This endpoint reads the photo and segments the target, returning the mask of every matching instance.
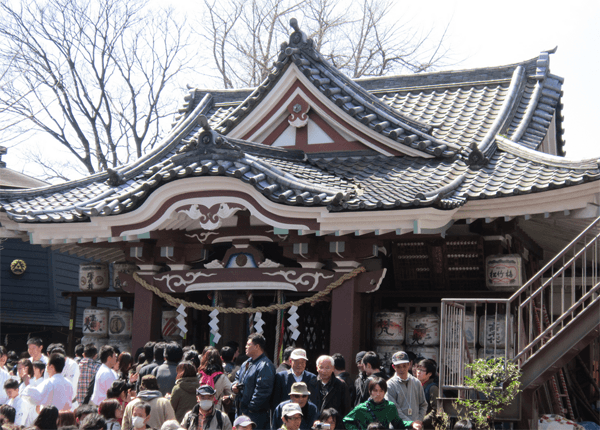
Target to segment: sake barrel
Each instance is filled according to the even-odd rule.
[[[389,370],[392,363],[392,357],[395,353],[404,349],[404,346],[400,344],[396,345],[375,345],[375,351],[378,355],[381,361],[382,367],[387,370]]]
[[[476,342],[477,338],[477,329],[478,323],[473,313],[465,313],[464,318],[464,331],[465,337],[469,346],[474,346]],[[457,322],[449,324],[448,331],[449,329],[449,337],[454,343],[463,345],[460,341],[459,336],[461,331],[458,320]]]
[[[103,346],[106,345],[109,339],[107,338],[101,338],[90,336],[83,336],[81,339],[81,344],[85,346],[91,343],[95,345],[98,350]]]
[[[132,311],[126,310],[111,310],[109,313],[109,337],[112,339],[130,339],[132,332]]]
[[[439,348],[434,346],[413,346],[408,349],[413,352],[417,357],[421,357],[434,360],[436,364],[439,363]]]
[[[83,326],[82,331],[84,336],[89,336],[97,338],[103,338],[108,336],[108,318],[109,314],[108,309],[96,307],[89,307],[84,309],[83,316]]]
[[[482,348],[480,347],[477,352],[477,358],[484,359],[488,360],[492,358],[504,358],[507,350],[498,348],[494,351],[493,347]],[[513,356],[512,349],[508,351],[508,357],[510,360]]]
[[[79,266],[80,291],[104,291],[109,289],[109,276],[108,265],[101,263],[84,263]]]
[[[113,288],[118,291],[122,291],[122,287],[127,285],[122,283],[127,281],[121,281],[119,276],[121,273],[130,274],[134,273],[138,268],[136,264],[125,262],[118,262],[113,264],[113,278],[112,276],[113,284]]]
[[[479,344],[488,348],[496,346],[496,348],[504,348],[506,344],[506,337],[505,324],[506,318],[505,314],[499,314],[495,316],[493,315],[481,316],[479,322]],[[511,320],[510,325],[512,322],[512,316]]]
[[[374,336],[374,341],[376,345],[398,345],[404,343],[405,333],[405,326],[406,312],[391,312],[383,311],[374,313],[374,325],[375,329]]]
[[[132,350],[132,340],[130,339],[110,339],[109,337],[108,341],[108,345],[118,348],[120,353],[127,352],[133,355]]]
[[[162,325],[161,323],[162,331],[162,335],[163,339],[168,340],[176,340],[180,338],[180,329],[177,327],[178,323],[177,316],[179,315],[177,311],[174,310],[162,311]]]
[[[440,340],[439,333],[439,324],[440,326],[439,314],[423,312],[408,315],[406,325],[406,342],[407,346],[434,346],[439,345]]]

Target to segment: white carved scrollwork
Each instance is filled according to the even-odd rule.
[[[209,273],[209,274],[201,272],[189,272],[182,276],[180,275],[172,275],[168,273],[159,278],[159,277],[153,278],[157,281],[162,281],[166,280],[166,285],[172,292],[176,292],[172,287],[177,287],[186,286],[195,282],[197,278],[202,277],[209,277],[216,276],[216,273]]]
[[[322,273],[318,272],[314,273],[304,273],[295,279],[291,278],[297,275],[295,270],[291,270],[289,271],[280,271],[272,273],[265,273],[265,275],[272,276],[281,276],[288,282],[295,285],[301,285],[306,286],[311,285],[310,277],[312,280],[312,285],[308,291],[312,291],[317,285],[319,281],[319,278],[328,279],[333,277],[335,275],[326,275]]]

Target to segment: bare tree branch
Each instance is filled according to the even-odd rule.
[[[0,3],[3,19],[0,23],[0,62],[7,71],[0,76],[0,109],[3,129],[14,134],[23,133],[23,120],[30,122],[29,133],[42,132],[48,134],[70,152],[89,174],[128,162],[154,146],[158,138],[159,123],[167,114],[167,105],[174,102],[166,89],[174,86],[177,73],[193,65],[185,52],[189,44],[185,20],[181,20],[170,10],[152,13],[141,0],[120,1],[116,0],[35,0],[21,2],[14,7],[8,2]],[[64,177],[46,163],[43,167],[50,177]]]

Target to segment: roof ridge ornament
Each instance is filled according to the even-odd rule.
[[[314,42],[312,38],[308,38],[306,34],[300,29],[297,18],[290,18],[290,25],[295,31],[290,35],[288,44],[283,43],[281,47],[285,55],[289,57],[302,51],[309,55],[314,61],[321,61],[321,55],[314,47]]]
[[[489,158],[485,156],[478,146],[476,142],[473,142],[470,146],[471,151],[465,163],[473,170],[477,170],[487,165],[489,161]]]
[[[179,154],[196,151],[201,151],[202,153],[213,152],[221,152],[222,150],[231,151],[235,151],[239,159],[243,154],[240,147],[230,142],[223,136],[212,129],[206,116],[201,114],[197,119],[202,131],[191,139],[180,149],[176,152]]]

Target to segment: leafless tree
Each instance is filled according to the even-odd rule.
[[[388,18],[394,6],[393,0],[355,0],[351,2],[339,0],[232,0],[223,1],[204,0],[208,22],[200,26],[200,34],[213,44],[213,60],[225,88],[256,86],[266,77],[277,54],[281,42],[288,39],[290,31],[289,24],[290,17],[298,18],[302,28],[315,43],[315,48],[337,67],[352,78],[383,75],[392,73],[428,71],[444,64],[448,57],[449,50],[444,46],[446,31],[438,38],[434,39],[431,30],[424,32],[420,29],[412,28],[408,22]]]
[[[13,6],[5,1],[0,3],[3,18],[0,22],[0,61],[6,72],[0,78],[0,110],[2,118],[3,141],[42,131],[64,146],[79,162],[79,168],[88,174],[118,166],[140,156],[157,143],[160,119],[166,115],[165,104],[172,102],[168,89],[174,82],[176,74],[185,68],[187,40],[185,22],[174,15],[172,10],[151,13],[140,0],[45,0],[23,1]],[[59,166],[46,163],[46,176],[66,179]],[[44,165],[44,157],[38,156],[38,162]]]

